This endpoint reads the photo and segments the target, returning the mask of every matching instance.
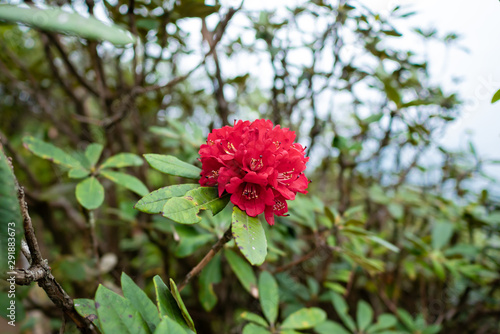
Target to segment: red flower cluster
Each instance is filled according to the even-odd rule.
[[[274,214],[281,216],[285,215],[288,209],[286,200],[293,200],[297,192],[305,193],[309,182],[303,172],[309,159],[305,154],[305,149],[299,143],[294,143],[295,133],[287,128],[282,128],[278,125],[274,127],[270,120],[257,120],[253,122],[240,120],[232,126],[226,126],[220,129],[215,129],[208,135],[207,144],[203,144],[199,151],[202,170],[200,182],[202,186],[218,186],[220,197],[225,191],[231,194],[231,202],[252,217],[265,212],[265,218],[270,225],[274,225]]]

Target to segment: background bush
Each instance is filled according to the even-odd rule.
[[[88,16],[106,17],[137,37],[135,44],[126,44],[131,34],[103,35],[107,28],[85,32],[97,22],[51,28],[43,25],[53,21],[56,14],[42,13],[39,21],[26,22],[43,30],[12,24],[0,24],[0,134],[4,151],[11,157],[17,179],[26,189],[27,202],[43,256],[48,259],[53,274],[72,298],[94,298],[99,282],[118,292],[123,271],[152,297],[154,275],[179,282],[223,234],[231,220],[229,208],[215,216],[205,215],[200,225],[178,225],[165,218],[137,212],[133,207],[142,195],[103,178],[104,204],[91,213],[77,202],[74,190],[78,181],[65,175],[67,169],[37,157],[23,147],[23,137],[30,136],[50,142],[78,160],[92,143],[104,146],[99,162],[122,152],[168,154],[197,165],[198,149],[211,129],[232,123],[234,119],[266,118],[296,131],[310,158],[307,174],[312,181],[307,195],[300,195],[290,204],[290,217],[279,217],[274,227],[265,226],[269,253],[263,266],[241,268],[242,256],[231,241],[181,293],[199,333],[241,333],[250,312],[272,318],[256,297],[276,281],[279,289],[279,323],[304,306],[329,318],[308,332],[369,333],[393,332],[416,333],[495,333],[499,330],[500,298],[499,260],[500,198],[473,185],[482,177],[484,162],[471,144],[469,151],[452,152],[436,144],[442,130],[460,114],[460,97],[431,82],[424,52],[397,49],[387,41],[404,38],[392,24],[415,14],[397,6],[388,17],[382,17],[355,1],[311,1],[274,12],[254,11],[195,0],[169,1],[47,1],[43,3]],[[36,285],[18,291],[22,331],[57,331],[61,324],[61,312]],[[164,186],[188,182],[180,177],[163,175],[139,162],[121,171],[138,178],[151,191]],[[455,35],[437,35],[450,48]],[[258,333],[255,323],[244,331]],[[414,32],[429,39],[424,28]],[[76,331],[74,324],[66,324],[66,331]],[[69,32],[66,36],[49,30]]]

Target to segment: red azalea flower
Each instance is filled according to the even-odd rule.
[[[231,202],[252,217],[265,212],[265,218],[270,225],[274,225],[274,215],[284,216],[288,210],[287,200],[293,200],[297,192],[307,193],[308,181],[303,172],[309,158],[304,156],[305,150],[300,144],[294,143],[295,133],[287,128],[282,128],[278,125],[274,127],[271,121],[261,119],[253,122],[240,120],[232,126],[226,126],[220,129],[215,129],[208,135],[207,143],[202,145],[199,151],[202,170],[200,182],[201,186],[218,186],[219,196],[226,192],[231,194]]]

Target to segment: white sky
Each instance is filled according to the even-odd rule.
[[[459,77],[463,80],[458,86],[461,96],[466,102],[462,116],[451,125],[442,141],[448,148],[466,148],[469,133],[478,150],[485,158],[500,159],[500,101],[492,105],[490,102],[493,95],[500,87],[500,2],[496,0],[487,0],[474,2],[465,0],[398,0],[364,0],[363,2],[377,12],[386,11],[395,5],[410,5],[419,13],[404,22],[410,27],[435,27],[442,35],[453,31],[462,37],[460,45],[470,49],[468,53],[455,49],[446,56],[443,48],[430,48],[431,72],[435,75],[435,79],[451,84],[449,80],[452,77]],[[411,41],[403,36],[399,41],[402,47],[411,47]],[[495,168],[495,173],[500,179],[500,168]]]
[[[395,27],[403,33],[414,27],[425,29],[435,27],[441,37],[452,32],[461,36],[458,45],[467,48],[468,52],[452,47],[448,53],[440,43],[428,43],[428,54],[431,61],[431,74],[436,82],[442,83],[446,92],[458,89],[461,98],[465,103],[461,116],[450,125],[440,143],[451,149],[462,150],[467,149],[469,140],[474,143],[479,154],[485,159],[500,160],[500,101],[492,105],[490,102],[493,95],[500,87],[500,2],[496,0],[471,1],[467,0],[358,0],[378,14],[386,14],[397,5],[417,11],[418,14],[406,19],[399,19]],[[280,9],[302,1],[298,0],[245,0],[245,9]],[[409,34],[396,39],[397,46],[403,49],[423,50],[423,46],[419,40]],[[489,165],[486,169],[488,173],[500,180],[500,165]],[[222,0],[223,4],[238,6],[241,0]],[[458,84],[453,82],[453,77],[462,79]]]

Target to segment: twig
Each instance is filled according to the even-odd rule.
[[[29,264],[31,265],[32,263],[31,253],[30,252],[29,247],[24,239],[22,240],[21,241],[21,251],[26,258]]]
[[[16,269],[8,272],[8,274],[14,275],[15,281],[17,285],[28,285],[45,277],[46,276],[46,272],[43,266],[39,265],[33,265],[28,269]]]
[[[66,319],[64,315],[62,317],[62,322],[59,332],[60,334],[64,334],[65,332],[66,323]]]
[[[378,291],[379,292],[378,294],[380,298],[391,312],[396,315],[398,314],[397,306],[391,301],[387,295],[384,290],[385,289],[384,287],[380,287]]]
[[[50,33],[45,33],[48,37],[50,41],[56,48],[60,54],[63,61],[66,66],[67,70],[76,78],[79,83],[95,96],[99,96],[99,92],[81,75],[80,75],[75,67],[71,62],[69,58],[60,41],[58,36]]]
[[[201,62],[184,75],[183,76],[179,76],[173,79],[165,85],[156,85],[145,87],[135,87],[138,89],[134,92],[137,94],[140,94],[172,87],[173,86],[189,77],[189,76],[203,65],[204,65],[207,59],[214,51],[217,45],[220,41],[229,21],[234,15],[241,7],[243,3],[243,1],[238,9],[230,9],[230,10],[224,19],[220,24],[219,30],[214,40],[210,44],[210,48],[208,52],[204,56]]]
[[[203,269],[210,261],[220,250],[225,244],[231,240],[233,236],[231,230],[231,226],[218,241],[213,245],[211,249],[199,263],[187,274],[182,282],[178,286],[178,290],[180,291],[188,284],[191,279],[200,273]]]
[[[33,265],[42,264],[44,260],[41,254],[32,224],[31,219],[28,212],[28,207],[25,198],[24,188],[20,186],[16,179],[16,185],[18,189],[18,198],[20,206],[23,219],[23,225],[25,233],[26,242],[29,248],[32,259]]]
[[[298,265],[314,257],[318,249],[319,248],[314,248],[313,250],[301,257],[296,260],[277,268],[273,271],[273,274],[276,274],[285,271]]]

